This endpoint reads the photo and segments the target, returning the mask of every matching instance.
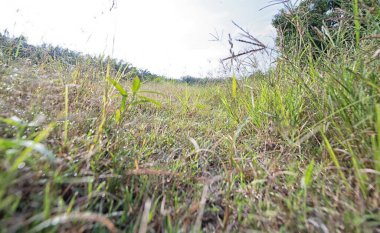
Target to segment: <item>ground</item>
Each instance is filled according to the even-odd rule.
[[[322,131],[330,125],[316,125],[318,112],[313,113],[313,104],[309,95],[290,82],[267,81],[261,77],[238,81],[235,91],[230,79],[220,83],[192,85],[166,80],[143,81],[132,105],[133,82],[120,79],[119,84],[128,91],[127,109],[116,117],[122,96],[108,78],[119,79],[118,74],[99,71],[97,67],[63,66],[58,62],[32,64],[25,59],[0,64],[0,102],[2,122],[0,126],[1,180],[0,226],[3,232],[41,231],[78,232],[96,231],[159,232],[197,231],[212,232],[330,232],[379,232],[379,191],[374,181],[379,172],[372,168],[370,156],[360,160],[360,175],[351,165],[352,153],[339,148],[339,140],[333,144]],[[345,137],[347,141],[361,139],[353,135]],[[376,135],[372,128],[365,128],[368,135]]]

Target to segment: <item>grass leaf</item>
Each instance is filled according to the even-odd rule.
[[[333,149],[332,148],[330,143],[326,136],[323,132],[321,132],[323,139],[325,143],[326,148],[331,158],[332,159],[334,164],[338,170],[340,176],[345,183],[348,184],[347,180],[343,172],[339,162]]]
[[[135,94],[139,91],[141,84],[140,80],[138,76],[136,76],[133,81],[132,87],[132,91],[134,95]]]
[[[235,98],[236,98],[237,94],[237,82],[235,74],[233,74],[232,79],[232,88],[231,86],[232,90],[232,97]]]
[[[127,91],[115,80],[110,77],[107,78],[110,83],[117,89],[122,96],[126,96],[127,98],[128,94]]]
[[[314,165],[315,163],[313,159],[312,162],[309,164],[303,177],[303,184],[305,187],[306,188],[311,184],[312,180],[312,176],[314,168]]]
[[[120,109],[117,109],[115,115],[115,121],[118,123],[120,121],[121,111]]]
[[[139,97],[142,101],[143,102],[148,102],[158,106],[161,107],[161,103],[159,101],[152,99],[148,97],[139,95]]]
[[[355,32],[355,36],[357,45],[359,45],[360,39],[360,26],[359,9],[359,1],[357,0],[353,0],[353,6],[354,16]]]

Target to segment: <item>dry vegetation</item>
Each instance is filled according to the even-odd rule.
[[[379,56],[375,57],[379,44],[377,39],[361,40],[360,45],[347,48],[332,47],[323,57],[313,57],[308,48],[278,59],[275,68],[266,74],[240,80],[233,78],[217,83],[198,85],[190,85],[163,79],[140,83],[138,79],[125,80],[123,71],[113,69],[109,63],[102,61],[90,66],[79,60],[75,66],[52,59],[34,63],[25,58],[19,58],[12,53],[3,55],[0,64],[0,232],[211,232],[380,232],[380,113]]]

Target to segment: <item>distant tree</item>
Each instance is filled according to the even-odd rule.
[[[331,13],[337,8],[342,6],[344,0],[304,0],[294,9],[283,9],[276,15],[272,21],[272,25],[276,28],[279,35],[277,42],[283,50],[288,50],[292,48],[294,40],[299,39],[303,40],[303,42],[311,42],[319,49],[323,48],[322,40],[318,34],[324,25],[333,26],[335,22],[329,19],[334,18]]]
[[[277,45],[285,51],[288,51],[294,47],[294,43],[309,44],[313,45],[315,51],[323,51],[326,47],[324,32],[325,30],[329,30],[333,32],[342,25],[345,27],[353,27],[354,22],[352,1],[344,0],[303,0],[297,7],[293,8],[288,7],[282,10],[276,15],[272,21],[272,25],[277,29],[278,34]],[[361,0],[360,5],[364,15],[366,9],[374,10],[378,10],[380,5],[378,0]],[[345,41],[349,43],[354,41],[355,37],[353,30],[346,30]],[[361,23],[364,29],[366,26],[364,22]]]
[[[193,84],[197,82],[198,82],[199,78],[194,77],[189,75],[185,75],[187,76],[183,76],[180,78],[182,82],[188,83],[189,84]]]
[[[142,80],[154,80],[158,78],[166,78],[152,73],[149,70],[136,68],[131,64],[125,61],[108,57],[100,56],[83,55],[82,53],[65,48],[44,43],[40,46],[36,46],[28,44],[27,40],[24,36],[14,37],[10,37],[8,32],[4,30],[4,33],[0,33],[0,59],[6,61],[19,58],[29,58],[34,64],[44,63],[52,61],[59,61],[68,67],[75,65],[82,64],[82,70],[100,69],[102,74],[106,74],[108,64],[110,65],[111,73],[115,73],[120,72],[123,78],[128,79],[132,79],[137,75]]]

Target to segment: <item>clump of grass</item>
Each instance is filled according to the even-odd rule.
[[[16,49],[9,47],[10,55],[2,59],[0,86],[1,121],[0,126],[0,231],[7,232],[43,231],[144,232],[214,231],[237,232],[245,231],[284,232],[317,231],[376,232],[380,226],[379,204],[380,190],[379,176],[380,172],[380,123],[379,62],[370,55],[379,44],[377,40],[360,40],[352,46],[344,40],[343,25],[337,32],[331,31],[323,57],[314,57],[311,44],[295,45],[289,54],[280,54],[276,61],[276,66],[265,74],[239,79],[235,77],[222,81],[193,85],[163,79],[150,82],[136,77],[136,72],[125,66],[116,67],[106,60],[79,59],[73,66],[45,56],[40,63],[29,64],[25,57],[15,56]],[[369,21],[365,30],[361,27],[359,36],[374,32],[374,21]]]

